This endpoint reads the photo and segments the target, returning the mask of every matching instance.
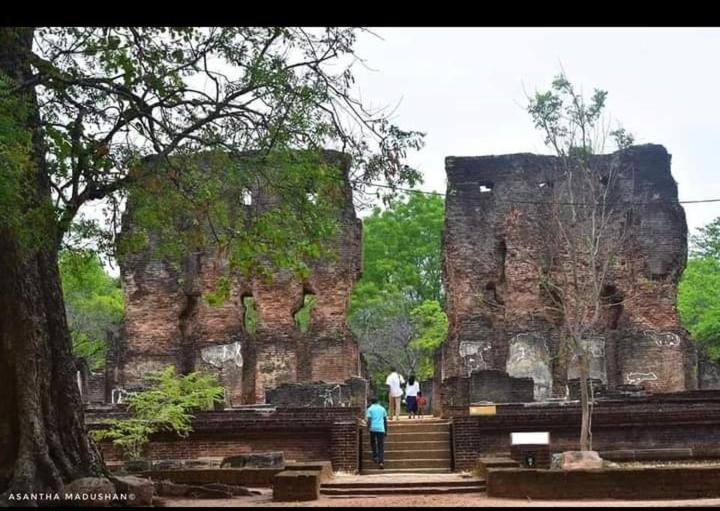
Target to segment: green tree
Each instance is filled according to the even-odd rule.
[[[353,62],[357,28],[305,29],[294,27],[21,27],[0,27],[0,213],[0,338],[0,491],[0,501],[10,492],[58,492],[68,480],[106,473],[99,453],[88,437],[71,359],[72,345],[66,319],[58,267],[60,246],[80,236],[95,235],[101,248],[111,249],[122,203],[130,188],[139,204],[139,235],[123,244],[127,250],[148,243],[142,232],[158,232],[165,241],[159,245],[212,245],[229,254],[231,266],[242,270],[271,264],[303,271],[297,260],[320,254],[333,227],[324,214],[338,190],[336,166],[319,164],[320,148],[339,147],[352,159],[352,178],[361,181],[384,180],[391,186],[418,182],[419,173],[405,163],[406,152],[422,146],[422,134],[394,126],[383,112],[371,112],[352,94],[354,78],[348,63]],[[269,207],[260,216],[234,215],[224,204],[216,204],[216,190],[241,198],[249,182],[259,183],[291,204],[296,215],[288,215],[287,209]],[[80,215],[83,205],[105,200],[109,229]],[[204,177],[198,152],[205,152],[217,163],[233,163],[225,183],[211,168]],[[310,201],[312,191],[328,195]]]
[[[408,196],[392,200],[386,209],[375,208],[371,214],[363,220],[363,276],[354,291],[351,300],[351,311],[360,308],[382,292],[401,293],[414,305],[430,299],[444,304],[444,294],[441,277],[441,241],[444,219],[444,200],[439,196],[411,192]]]
[[[416,374],[421,381],[431,379],[434,373],[433,355],[440,346],[447,336],[448,326],[447,316],[439,303],[433,300],[426,300],[411,310],[410,315],[417,334],[411,345],[421,354]]]
[[[706,225],[699,228],[696,234],[691,235],[690,240],[690,255],[697,258],[708,257],[720,260],[720,216]]]
[[[59,262],[67,317],[73,345],[73,353],[86,359],[91,370],[98,370],[104,368],[107,349],[107,332],[120,324],[124,314],[124,306],[123,295],[119,280],[108,275],[99,257],[93,251],[65,251],[60,254]]]
[[[690,253],[691,255],[678,287],[678,309],[683,325],[691,334],[694,339],[703,345],[708,355],[714,359],[720,359],[720,217],[707,225],[698,229],[698,233],[691,236]]]
[[[358,337],[361,349],[367,361],[372,383],[379,398],[385,398],[385,378],[392,365],[406,375],[414,371],[420,381],[430,378],[433,373],[433,354],[447,334],[447,318],[443,310],[444,298],[441,277],[441,242],[444,219],[444,200],[438,196],[411,192],[407,195],[389,201],[386,209],[376,208],[363,221],[363,276],[353,291],[349,319],[350,327]]]
[[[126,401],[129,418],[107,420],[104,428],[93,431],[93,437],[97,440],[109,440],[122,449],[128,459],[137,459],[142,457],[143,451],[153,433],[164,431],[171,431],[182,437],[187,437],[192,430],[192,411],[210,409],[217,402],[222,402],[224,390],[217,382],[216,375],[202,375],[196,372],[185,375],[177,375],[174,366],[167,366],[161,371],[150,373],[147,377],[148,387],[129,396]]]

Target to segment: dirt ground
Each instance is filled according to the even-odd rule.
[[[164,498],[157,505],[177,507],[261,507],[269,506],[302,507],[416,507],[576,507],[720,507],[720,499],[630,501],[626,500],[588,500],[576,501],[500,499],[496,498],[489,498],[484,494],[424,495],[381,496],[375,497],[335,497],[321,496],[318,501],[282,503],[272,502],[272,491],[265,488],[262,495],[219,500],[179,499]]]

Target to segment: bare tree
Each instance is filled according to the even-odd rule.
[[[590,382],[590,364],[592,339],[607,327],[608,314],[629,297],[618,297],[612,282],[625,244],[629,242],[627,220],[627,204],[622,197],[622,184],[625,179],[632,179],[632,171],[623,165],[622,151],[631,145],[633,138],[621,128],[611,132],[601,118],[607,93],[597,89],[588,102],[568,80],[563,73],[553,80],[552,90],[530,97],[528,109],[537,128],[544,132],[546,144],[553,148],[557,156],[546,185],[541,189],[542,207],[545,216],[544,241],[540,249],[543,255],[539,270],[542,290],[547,298],[547,309],[561,324],[561,353],[569,354],[578,371],[580,383],[580,398],[582,411],[580,445],[582,451],[593,450],[591,429],[593,398]],[[613,137],[620,151],[610,155],[601,156],[608,135]]]
[[[418,329],[414,323],[408,310],[408,305],[399,300],[391,305],[381,303],[362,309],[352,316],[351,326],[359,338],[360,347],[368,360],[371,372],[382,370],[395,365],[402,374],[416,373],[424,352],[413,343],[418,337]]]

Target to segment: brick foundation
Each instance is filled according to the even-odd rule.
[[[720,442],[720,391],[698,391],[693,393],[658,395],[634,402],[608,402],[596,404],[593,416],[593,449],[600,451],[627,449],[680,448],[692,449],[693,457],[717,457],[717,446]],[[510,433],[525,431],[548,431],[550,435],[550,451],[554,453],[578,449],[580,425],[580,410],[578,406],[544,406],[502,405],[497,407],[497,415],[457,415],[452,418],[452,432],[455,470],[466,470],[474,468],[478,456],[510,452]],[[467,409],[458,410],[454,413],[467,413]]]
[[[359,454],[357,418],[361,408],[343,408],[281,408],[265,411],[241,409],[198,413],[193,423],[193,431],[186,439],[163,433],[154,436],[148,446],[146,455],[148,459],[188,459],[212,457],[220,457],[252,452],[282,451],[286,460],[307,461],[331,460],[334,471],[357,472]],[[121,452],[109,442],[100,442],[99,447],[106,461],[117,461],[121,459]],[[100,428],[100,421],[109,414],[89,411],[87,415],[89,429]]]
[[[548,499],[668,499],[712,498],[720,496],[720,467],[663,467],[653,468],[590,470],[573,471],[512,469],[490,470],[487,477],[487,493],[489,497]]]

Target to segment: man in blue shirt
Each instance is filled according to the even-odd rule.
[[[372,398],[371,403],[367,411],[367,417],[370,440],[373,456],[373,460],[378,463],[380,468],[384,470],[384,440],[387,430],[387,413],[384,407],[378,403],[377,398]]]

